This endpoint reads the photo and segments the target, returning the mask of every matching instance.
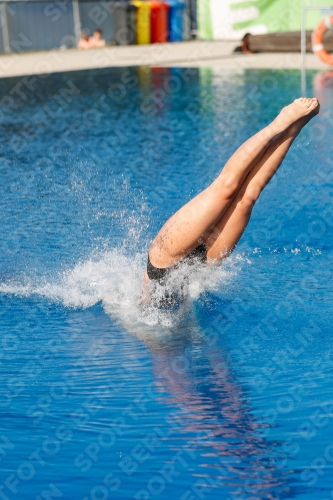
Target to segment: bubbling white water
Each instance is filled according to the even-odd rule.
[[[228,270],[222,267],[212,268],[200,265],[182,266],[172,274],[172,278],[168,281],[168,289],[172,291],[178,291],[186,282],[184,299],[177,310],[170,310],[156,306],[156,302],[142,305],[143,283],[143,276],[146,264],[147,255],[138,253],[129,257],[118,249],[97,253],[86,260],[78,263],[72,268],[56,273],[54,277],[27,277],[20,283],[12,280],[6,283],[0,283],[0,292],[20,296],[41,296],[70,308],[89,308],[101,302],[106,313],[120,321],[128,330],[138,329],[141,324],[144,328],[159,325],[172,328],[181,322],[191,308],[192,301],[196,299],[205,291],[213,291],[229,281],[236,271],[239,258],[235,257],[231,265],[229,258]],[[164,293],[163,287],[158,287],[155,291],[156,295]],[[187,280],[183,279],[185,274],[189,276]]]

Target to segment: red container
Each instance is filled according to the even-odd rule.
[[[161,1],[152,1],[151,4],[151,43],[162,43],[167,42],[168,38],[168,15],[169,5]]]

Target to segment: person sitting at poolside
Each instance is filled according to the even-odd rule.
[[[77,46],[78,49],[83,49],[83,50],[91,48],[90,47],[89,37],[88,34],[85,32],[83,32],[82,31],[80,40]]]
[[[100,29],[96,29],[93,34],[93,36],[89,38],[90,49],[91,48],[98,48],[105,47],[106,43],[106,42],[102,37],[102,32]]]
[[[222,171],[210,185],[169,218],[155,237],[149,249],[147,267],[144,277],[145,292],[142,303],[146,303],[155,295],[151,284],[156,283],[165,286],[173,271],[185,263],[201,262],[213,266],[218,264],[231,254],[239,241],[250,219],[253,208],[262,191],[277,171],[293,142],[305,125],[319,112],[320,106],[317,98],[299,98],[283,109],[273,122],[245,142],[227,162]]]

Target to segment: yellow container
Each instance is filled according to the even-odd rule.
[[[130,3],[137,8],[136,20],[137,36],[137,44],[149,44],[151,41],[151,6],[150,2],[146,1],[138,0],[134,0]]]

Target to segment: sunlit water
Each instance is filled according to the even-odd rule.
[[[61,74],[26,82],[14,78],[1,81],[1,238],[0,288],[1,314],[1,498],[136,499],[333,499],[333,465],[332,256],[332,129],[333,81],[331,73],[307,75],[310,92],[322,101],[322,114],[300,135],[284,164],[259,201],[250,224],[236,252],[218,270],[195,269],[182,307],[172,311],[140,306],[141,283],[150,241],[163,222],[178,208],[212,180],[238,145],[274,118],[280,108],[299,95],[299,72],[259,71],[174,70],[142,68]]]

